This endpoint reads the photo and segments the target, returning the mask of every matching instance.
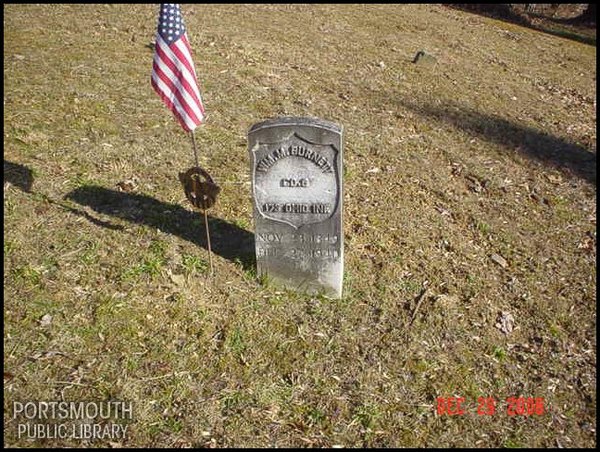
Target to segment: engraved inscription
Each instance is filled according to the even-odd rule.
[[[279,204],[269,203],[264,203],[262,207],[262,211],[266,213],[276,212],[280,212],[280,206]]]
[[[278,251],[277,248],[271,248],[257,247],[256,249],[257,257],[264,257],[269,256],[274,257],[278,255]]]
[[[280,182],[280,186],[283,187],[290,187],[294,188],[298,187],[305,188],[309,186],[309,179],[307,178],[297,178],[299,179],[291,178],[283,178]]]
[[[265,218],[282,222],[297,228],[304,225],[319,223],[331,218],[336,212],[340,198],[340,187],[339,172],[335,165],[339,150],[332,144],[314,143],[304,139],[297,133],[293,133],[278,142],[257,142],[250,150],[253,157],[254,195],[257,211]]]
[[[282,234],[274,233],[257,233],[257,239],[261,241],[270,242],[281,242]]]
[[[334,248],[292,248],[288,250],[288,254],[291,258],[295,259],[316,258],[324,258],[335,259],[339,258],[339,251]]]
[[[270,243],[274,242],[279,243],[286,242],[298,242],[302,244],[323,243],[332,244],[336,244],[340,238],[337,235],[328,233],[324,234],[314,234],[296,233],[292,234],[274,233],[256,233],[256,240]]]
[[[304,158],[314,163],[326,173],[333,173],[333,168],[328,159],[324,157],[317,152],[303,145],[290,145],[286,147],[283,146],[275,150],[259,161],[256,167],[256,171],[265,172],[279,160],[286,157],[295,156]]]
[[[278,212],[298,214],[327,214],[331,213],[331,206],[327,204],[314,204],[292,203],[281,204],[269,203],[264,203],[261,210],[266,213],[271,213]]]
[[[294,241],[298,241],[301,243],[328,243],[333,244],[337,243],[338,239],[338,235],[326,234],[295,234],[291,237]]]

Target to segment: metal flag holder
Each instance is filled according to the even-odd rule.
[[[191,131],[195,162],[195,166],[190,168],[185,172],[179,174],[179,178],[182,184],[187,198],[193,206],[203,211],[207,242],[208,247],[211,276],[214,275],[214,271],[212,259],[212,254],[210,237],[207,214],[207,210],[213,206],[216,202],[217,196],[221,189],[214,181],[207,171],[199,166],[197,147],[194,132]]]

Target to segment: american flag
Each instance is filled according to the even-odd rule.
[[[198,87],[196,74],[191,54],[191,50],[179,4],[161,4],[156,37],[151,83],[153,87],[166,105],[172,111],[186,131],[192,131],[202,123],[205,115],[201,97]]]

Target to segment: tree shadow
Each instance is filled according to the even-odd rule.
[[[34,180],[33,173],[31,169],[23,165],[4,160],[4,183],[8,182],[25,192],[30,193]]]
[[[579,27],[577,22],[565,20],[544,18],[544,20],[538,23],[526,25],[529,27],[537,31],[589,45],[596,46],[596,37],[589,34],[585,34],[582,30],[582,27]]]
[[[190,211],[179,205],[163,202],[149,196],[117,191],[98,186],[85,186],[76,189],[66,195],[65,199],[90,207],[96,212],[116,217],[133,223],[146,225],[157,228],[164,232],[178,236],[208,250],[203,217],[200,213]],[[251,270],[255,267],[254,234],[235,225],[215,217],[208,216],[209,227],[211,239],[211,251],[233,262],[240,263],[245,270]],[[99,224],[97,220],[93,223]]]
[[[451,125],[481,138],[501,145],[523,154],[532,159],[538,160],[547,166],[554,167],[570,177],[577,176],[596,186],[596,153],[569,141],[523,125],[517,124],[498,116],[479,112],[467,107],[452,102],[436,105],[425,103],[415,103],[403,100],[399,102],[405,107],[419,114]]]
[[[460,10],[464,12],[475,14],[499,20],[530,28],[537,31],[572,40],[586,44],[596,46],[595,30],[592,36],[588,30],[584,30],[589,27],[580,27],[581,23],[573,19],[562,19],[550,18],[539,14],[531,13],[518,14],[509,4],[446,4],[447,7]],[[536,21],[531,21],[531,17],[540,19]]]

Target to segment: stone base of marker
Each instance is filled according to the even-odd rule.
[[[254,208],[257,273],[275,284],[291,289],[312,294],[323,293],[329,296],[341,297],[343,276],[342,187],[342,128],[331,122],[318,119],[285,117],[273,119],[256,124],[250,128],[248,134]]]

